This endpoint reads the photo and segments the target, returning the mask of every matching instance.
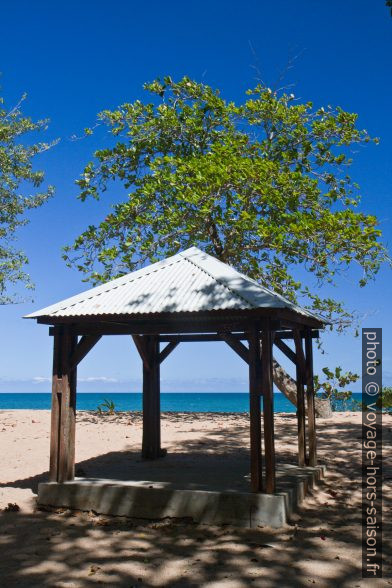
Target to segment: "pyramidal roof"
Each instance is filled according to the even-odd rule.
[[[320,318],[306,310],[292,303],[278,294],[260,285],[252,279],[240,273],[230,266],[205,253],[196,247],[192,247],[171,257],[143,268],[27,315],[25,318],[54,317],[81,317],[109,315],[139,315],[165,313],[200,312],[220,310],[242,310],[264,308],[286,308],[306,316],[312,317],[322,322]]]

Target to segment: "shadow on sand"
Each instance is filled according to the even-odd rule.
[[[104,517],[86,513],[72,513],[68,511],[25,513],[0,513],[1,583],[5,586],[44,586],[51,587],[108,585],[113,586],[164,586],[188,588],[198,586],[231,586],[295,587],[311,585],[349,587],[362,586],[360,567],[361,545],[360,475],[361,469],[360,435],[362,427],[349,421],[338,425],[330,421],[320,421],[318,426],[321,461],[328,464],[328,476],[325,484],[310,497],[291,526],[278,530],[265,529],[243,530],[230,527],[208,527],[185,521],[167,520],[156,522]],[[194,484],[205,485],[213,474],[220,484],[237,479],[239,471],[246,481],[248,448],[244,446],[244,426],[239,423],[228,431],[211,431],[199,440],[191,440],[171,449],[171,454],[152,468],[134,452],[111,452],[78,464],[77,469],[87,476],[106,478],[129,479],[128,473],[138,468],[146,475],[149,467],[150,478],[161,480],[165,474],[169,482],[180,474],[185,479],[192,473]],[[281,415],[276,431],[283,447],[277,457],[280,462],[293,462],[296,451],[295,423],[292,415]],[[38,482],[46,480],[47,472],[40,475],[2,485],[37,490]],[[392,542],[386,520],[384,527],[384,554],[392,553]],[[384,513],[387,520],[391,511],[391,491],[384,489]],[[385,442],[390,449],[391,423],[385,429]],[[391,478],[390,463],[386,463],[384,473],[387,484]],[[192,461],[199,464],[202,457],[203,469],[188,468]],[[225,473],[225,462],[238,464]],[[385,567],[384,577],[391,577],[391,571]]]

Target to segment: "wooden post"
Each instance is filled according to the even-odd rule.
[[[305,353],[307,372],[307,385],[306,390],[307,402],[308,424],[309,459],[309,465],[313,467],[317,465],[317,450],[316,427],[315,410],[314,391],[313,368],[312,333],[310,329],[306,329],[305,336]]]
[[[50,481],[62,482],[74,479],[75,449],[76,390],[76,368],[70,368],[70,357],[77,344],[77,337],[72,335],[69,326],[55,327],[52,390],[51,437],[50,458]]]
[[[262,331],[261,344],[262,379],[263,401],[264,438],[265,468],[265,489],[266,493],[274,493],[276,485],[276,464],[275,455],[274,432],[273,392],[272,369],[272,334],[268,324],[266,329]]]
[[[249,334],[249,382],[250,404],[250,450],[251,492],[260,492],[262,489],[262,462],[261,439],[261,421],[260,398],[262,390],[262,376],[261,363],[260,340],[260,335],[258,330],[254,329]]]
[[[69,370],[70,368],[69,377],[70,400],[69,409],[69,458],[67,466],[67,480],[73,480],[75,476],[75,448],[76,426],[76,412],[77,390],[77,366],[72,367],[69,363]],[[70,360],[77,346],[78,340],[78,336],[72,336],[70,348]]]
[[[51,418],[50,454],[49,477],[49,482],[57,482],[58,476],[58,462],[59,440],[61,405],[61,361],[60,354],[62,339],[62,331],[61,327],[55,326],[53,334],[53,361],[52,384]]]
[[[159,345],[159,336],[151,335],[142,337],[146,359],[148,361],[143,361],[143,428],[142,451],[142,456],[147,459],[155,459],[164,455],[166,453],[161,450],[160,417],[160,368]]]
[[[293,331],[297,357],[296,368],[297,398],[297,410],[298,432],[298,465],[302,467],[305,466],[306,460],[306,441],[305,418],[304,387],[305,374],[304,373],[302,340],[299,331],[295,330]]]

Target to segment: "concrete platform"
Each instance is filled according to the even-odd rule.
[[[73,481],[60,484],[54,483],[40,483],[38,491],[38,504],[44,506],[64,507],[87,511],[92,510],[101,514],[151,519],[161,519],[167,517],[180,518],[187,517],[198,523],[211,524],[228,524],[243,527],[269,526],[279,528],[287,523],[302,501],[307,493],[325,474],[325,466],[309,467],[302,468],[286,464],[279,467],[277,473],[277,491],[274,495],[259,494],[236,490],[196,489],[192,483],[185,483],[178,474],[176,484],[171,481],[143,480],[137,479],[126,481],[97,478],[77,478]],[[160,460],[163,466],[166,460]]]

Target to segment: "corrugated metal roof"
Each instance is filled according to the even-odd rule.
[[[261,286],[253,280],[195,247],[192,247],[163,261],[156,263],[32,313],[24,318],[37,318],[45,316],[60,317],[71,317],[113,315],[128,315],[151,314],[169,312],[194,312],[220,310],[271,308],[287,308],[308,316],[320,319],[311,313],[293,304],[281,296]]]

